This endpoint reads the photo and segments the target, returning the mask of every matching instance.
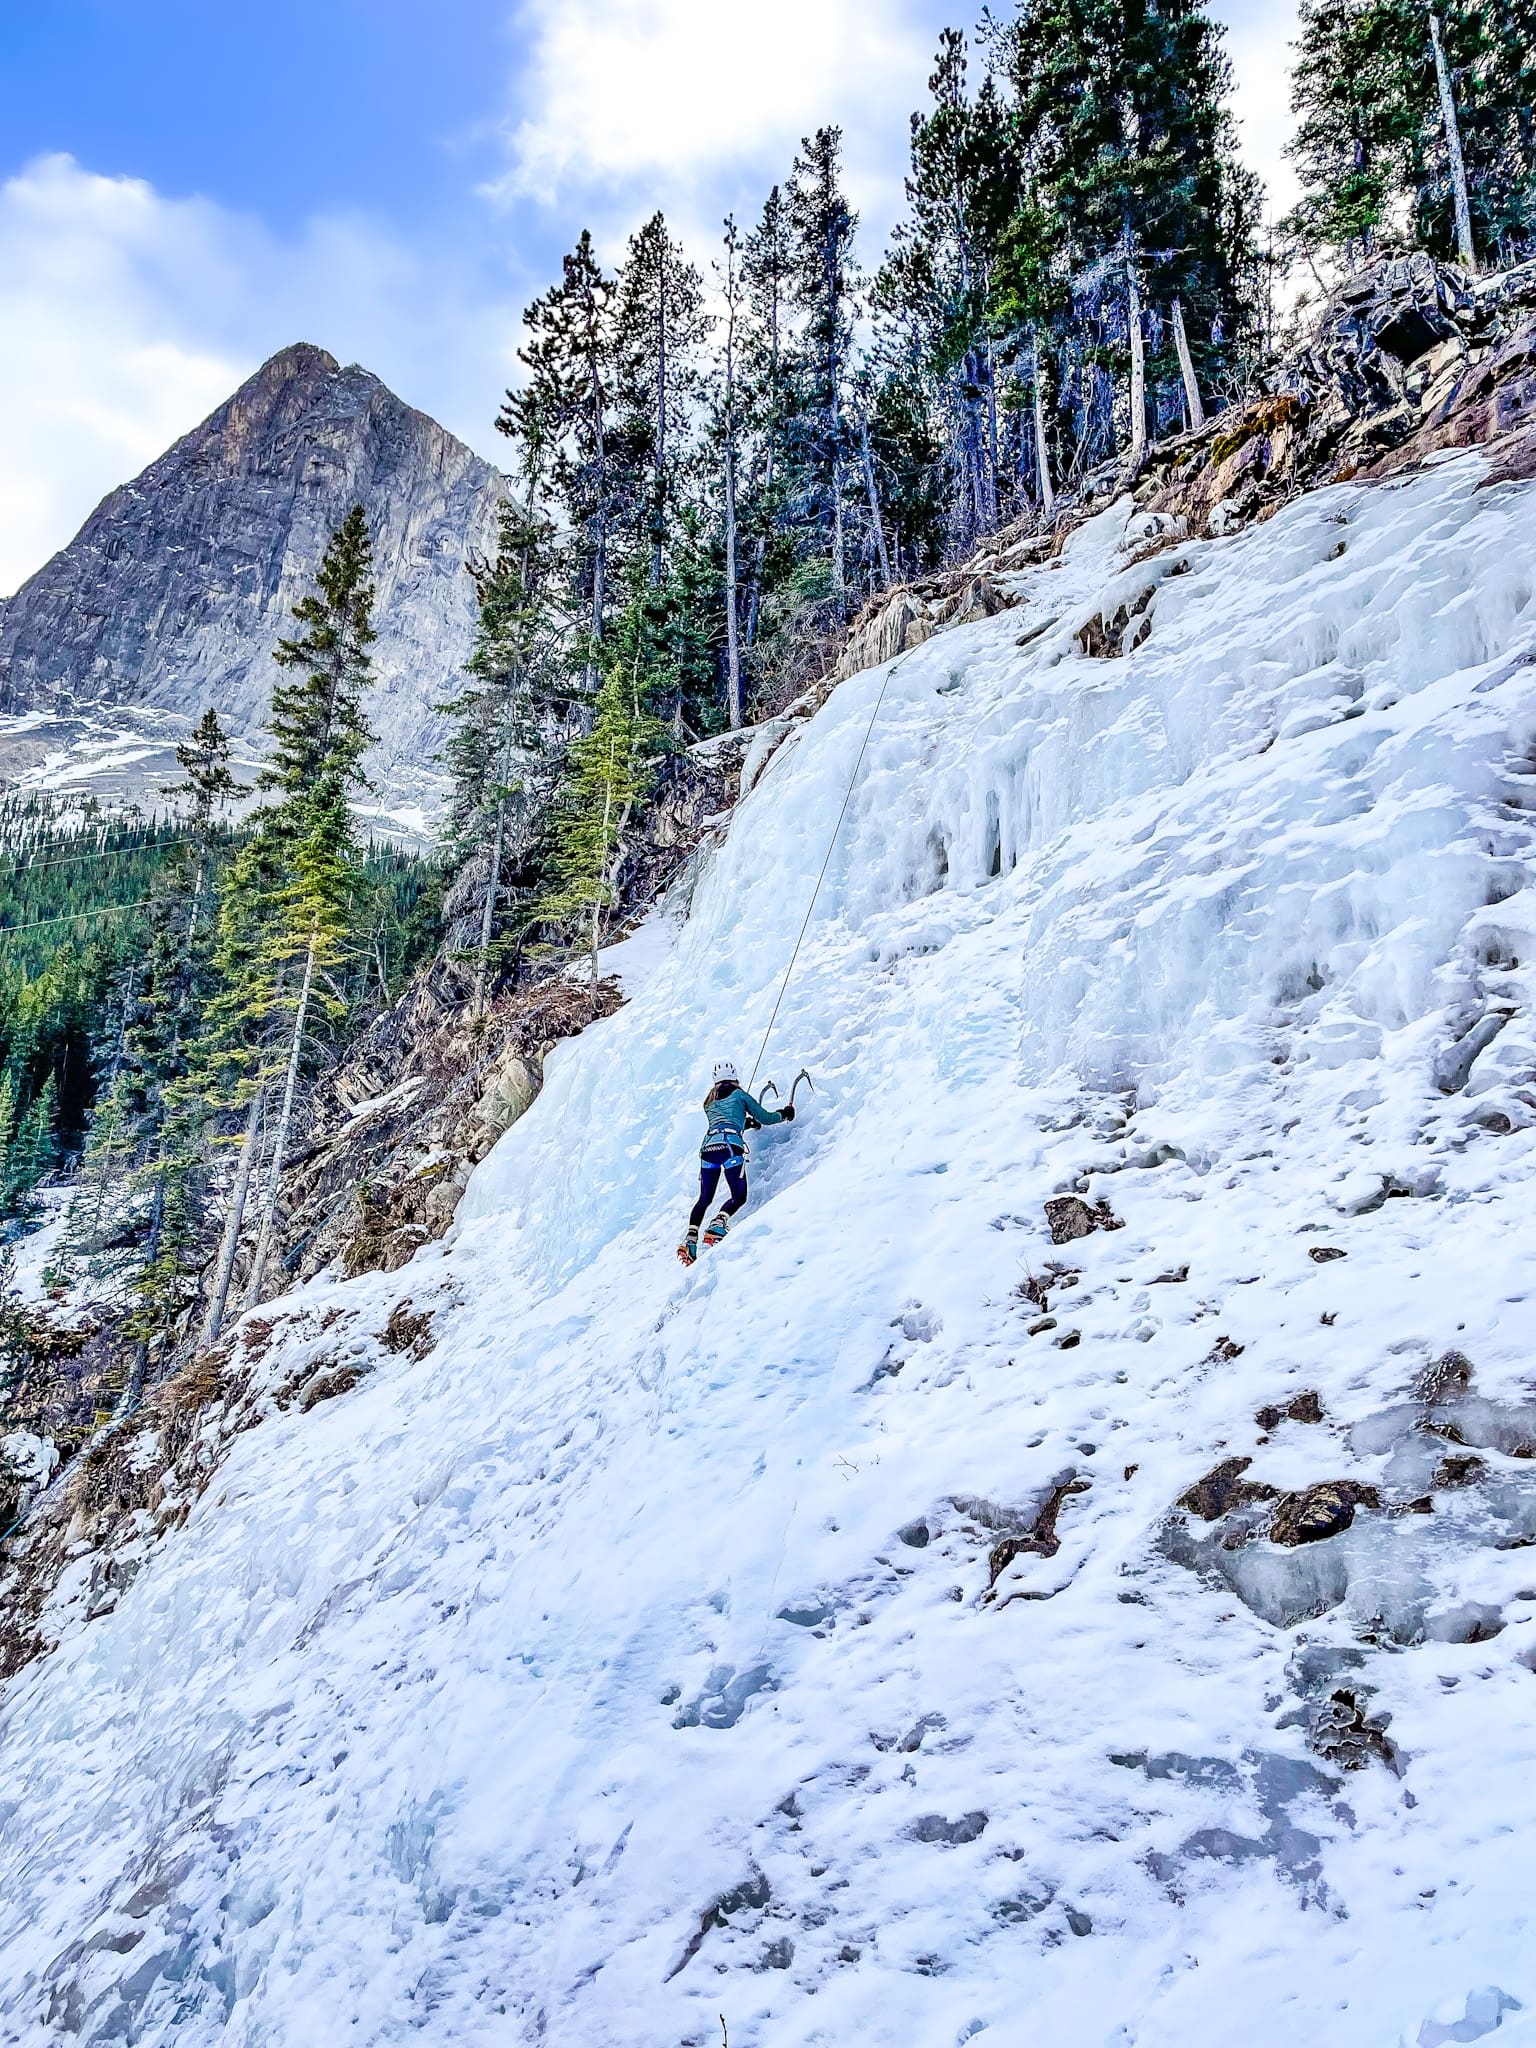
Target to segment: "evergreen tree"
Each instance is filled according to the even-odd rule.
[[[526,470],[524,502],[504,502],[499,518],[497,553],[493,561],[472,563],[480,605],[466,688],[442,707],[452,722],[443,756],[454,780],[445,840],[451,860],[460,871],[488,849],[488,875],[480,914],[474,1006],[478,1014],[484,1003],[508,868],[514,878],[524,872],[537,840],[569,726],[572,694],[566,666],[563,627],[554,604],[555,551],[550,523],[535,509],[539,482],[538,449],[525,439],[519,444]],[[504,430],[516,433],[515,416],[503,413]]]
[[[10,1068],[0,1069],[0,1215],[9,1211],[13,1168],[12,1151],[16,1104],[15,1084]]]
[[[788,199],[795,300],[806,318],[798,368],[804,395],[795,424],[802,439],[801,457],[814,488],[822,552],[830,563],[832,591],[840,610],[845,605],[844,482],[847,452],[844,414],[855,296],[860,281],[852,248],[858,221],[842,190],[841,130],[825,126],[803,142],[794,164]]]
[[[788,203],[780,186],[772,187],[757,227],[745,240],[742,257],[744,296],[741,345],[743,387],[742,416],[753,427],[755,454],[744,464],[738,510],[743,535],[751,534],[751,567],[747,591],[743,641],[748,654],[755,644],[766,577],[771,573],[770,546],[782,536],[786,496],[782,472],[785,434],[794,407],[789,328],[794,286],[795,254]]]
[[[1536,79],[1536,12],[1528,0],[1443,0],[1432,8],[1423,0],[1302,0],[1291,101],[1299,123],[1290,151],[1305,189],[1285,226],[1304,252],[1336,251],[1348,262],[1360,262],[1404,237],[1442,257],[1462,258],[1490,249],[1507,261],[1529,249],[1536,226],[1536,119],[1531,108]]]
[[[727,641],[727,703],[730,728],[739,729],[744,719],[741,654],[738,496],[741,412],[740,341],[744,295],[741,238],[733,215],[724,224],[724,264],[718,266],[724,302],[723,337],[713,427],[722,467],[725,568],[724,607]]]
[[[650,481],[636,510],[649,551],[652,585],[661,584],[664,557],[678,493],[677,473],[700,382],[698,351],[711,325],[703,311],[701,276],[671,237],[659,211],[630,240],[619,280],[615,316],[615,346],[625,443],[632,464],[645,464]]]
[[[259,778],[258,787],[278,790],[301,810],[328,777],[353,790],[367,787],[360,760],[374,738],[363,713],[362,698],[373,678],[368,650],[374,640],[371,542],[362,505],[354,505],[332,537],[316,576],[316,589],[293,606],[294,617],[306,630],[297,637],[280,639],[273,659],[294,677],[274,687],[268,724],[273,742],[270,759]]]
[[[1117,440],[1099,358],[1103,354],[1129,371],[1128,435],[1133,461],[1147,442],[1146,398],[1162,377],[1177,377],[1192,413],[1199,388],[1230,373],[1234,349],[1252,327],[1256,183],[1237,163],[1228,99],[1231,78],[1218,29],[1196,0],[1023,0],[1008,42],[1008,68],[1016,102],[1019,138],[1032,190],[1053,216],[1057,246],[1073,295],[1072,385],[1082,460],[1109,453]]]
[[[36,1096],[20,1118],[6,1152],[7,1206],[14,1212],[25,1213],[30,1209],[36,1188],[57,1163],[58,1088],[54,1075],[50,1073]]]
[[[1404,103],[1399,56],[1392,39],[1383,36],[1382,10],[1374,0],[1301,0],[1291,98],[1298,125],[1288,149],[1304,188],[1304,198],[1287,218],[1287,228],[1307,249],[1337,248],[1356,261],[1371,256],[1388,220],[1391,202],[1403,183],[1410,118]]]
[[[509,428],[549,451],[554,483],[571,534],[570,579],[573,608],[585,618],[584,657],[588,690],[594,690],[610,592],[610,547],[619,509],[628,495],[627,456],[621,460],[614,407],[617,375],[614,284],[597,261],[589,233],[584,230],[574,251],[564,259],[561,282],[528,308],[523,317],[531,338],[518,356],[529,376],[526,390],[509,398],[505,415]]]
[[[898,226],[875,286],[875,306],[900,339],[889,353],[906,357],[935,393],[954,483],[955,541],[960,545],[996,527],[1007,494],[1002,475],[998,365],[999,262],[1004,236],[1020,203],[1021,177],[1011,114],[990,74],[973,100],[966,93],[967,53],[964,36],[946,29],[929,83],[932,112],[912,116],[907,196],[911,215]]]
[[[607,658],[590,729],[573,740],[551,823],[548,868],[551,881],[538,909],[544,922],[570,930],[588,957],[593,1015],[599,998],[598,958],[606,915],[618,900],[618,881],[634,811],[650,788],[660,728],[645,706],[651,691],[672,684],[654,642],[643,580],[632,578],[631,601],[619,620]]]
[[[263,1114],[273,1101],[276,1120],[267,1161],[261,1218],[247,1291],[247,1304],[259,1302],[274,1233],[277,1196],[291,1132],[297,1092],[316,1024],[334,1024],[347,1008],[341,990],[359,872],[349,802],[366,784],[360,761],[372,738],[362,707],[371,672],[373,584],[370,540],[362,507],[354,507],[333,535],[316,575],[315,589],[293,608],[304,634],[280,642],[276,659],[295,676],[274,689],[270,727],[274,742],[260,785],[280,793],[224,874],[214,955],[220,978],[195,1066],[212,1099],[225,1108],[246,1108],[246,1123],[203,1340],[212,1344],[221,1328]]]

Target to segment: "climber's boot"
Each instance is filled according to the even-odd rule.
[[[690,1267],[696,1262],[698,1255],[698,1229],[691,1226],[677,1248],[677,1255],[685,1267]]]
[[[703,1247],[707,1249],[717,1246],[727,1233],[730,1226],[730,1217],[722,1212],[714,1217],[706,1227],[703,1237]]]

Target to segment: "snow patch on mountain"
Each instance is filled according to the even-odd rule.
[[[0,1717],[0,2039],[211,2043],[672,2044],[783,2047],[939,2048],[974,2039],[1217,2048],[1239,2015],[1254,2046],[1536,2039],[1527,1795],[1536,1754],[1536,1454],[1531,809],[1536,793],[1536,495],[1465,456],[1394,484],[1320,491],[1247,532],[1137,556],[1121,504],[1014,583],[1022,603],[851,679],[786,740],[634,959],[626,1007],[549,1055],[543,1093],[474,1175],[453,1234],[398,1274],[315,1282],[243,1327],[269,1382],[349,1389],[244,1433],[192,1514],[97,1620],[66,1585],[50,1616],[61,1646],[13,1682]],[[758,1079],[813,1072],[800,1123],[756,1138],[752,1207],[694,1273],[675,1265],[711,1060],[755,1054],[851,781],[854,793]],[[403,1312],[420,1341],[392,1351],[379,1334]]]

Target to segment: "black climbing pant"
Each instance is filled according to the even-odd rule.
[[[690,1227],[696,1229],[702,1224],[717,1191],[722,1174],[727,1182],[728,1197],[720,1212],[722,1216],[733,1217],[745,1204],[748,1196],[745,1159],[737,1152],[709,1152],[701,1156],[699,1197],[690,1214]]]

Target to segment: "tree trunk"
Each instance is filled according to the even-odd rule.
[[[837,288],[835,249],[830,238],[827,247],[827,273],[829,340],[829,379],[828,412],[832,501],[832,569],[833,587],[841,610],[845,610],[846,590],[844,568],[842,482],[840,431],[838,332],[839,296]]]
[[[865,418],[860,410],[858,418],[862,464],[871,517],[873,534],[877,552],[882,588],[889,590],[893,581],[890,561],[883,529],[880,507]]]
[[[660,588],[662,572],[665,489],[666,389],[666,259],[664,246],[658,278],[658,355],[655,500],[651,581],[654,588]]]
[[[846,588],[844,570],[842,475],[840,458],[835,452],[832,461],[832,578],[834,592],[841,610],[846,608]]]
[[[481,1016],[484,1010],[489,948],[493,932],[494,912],[499,889],[505,818],[505,795],[501,794],[498,799],[486,898],[482,916],[479,956],[473,1005],[475,1017]],[[500,778],[504,786],[505,773]]]
[[[304,976],[298,999],[286,1073],[283,1099],[264,1196],[262,1221],[245,1300],[246,1308],[255,1307],[262,1297],[260,1292],[272,1240],[280,1180],[291,1124],[308,1002],[311,993],[318,934],[313,932],[307,948]]]
[[[201,1347],[208,1348],[217,1342],[221,1331],[258,1144],[265,1087],[262,1083],[253,1093],[225,1225],[214,1289],[200,1339]]]
[[[725,581],[729,722],[732,729],[739,729],[744,722],[738,619],[735,467],[731,438],[732,429],[728,423],[725,456]]]
[[[990,530],[995,531],[1000,523],[999,496],[999,445],[996,388],[996,367],[992,339],[988,336],[986,354],[989,462],[987,495]]]
[[[1427,12],[1449,161],[1459,258],[1464,268],[1475,274],[1476,268],[1467,179],[1451,78],[1443,49],[1438,15],[1432,6]]]
[[[591,627],[591,642],[594,649],[601,642],[604,610],[608,505],[606,490],[606,446],[603,422],[602,387],[593,327],[589,314],[588,339],[589,394],[592,409],[593,442],[597,468],[599,497],[594,552]],[[590,693],[596,690],[596,656],[589,656],[585,671],[586,687]]]
[[[1206,418],[1186,331],[1180,298],[1175,297],[1172,302],[1171,315],[1175,341],[1189,412],[1191,429],[1197,431],[1205,426]]]
[[[1037,338],[1033,344],[1033,415],[1036,459],[1041,516],[1048,519],[1054,515],[1055,495],[1051,474],[1043,395],[1039,346]]]
[[[592,920],[590,934],[590,994],[592,1018],[597,1017],[599,974],[598,961],[603,895],[607,882],[608,852],[608,837],[612,811],[613,782],[617,742],[610,742],[610,770],[605,792],[600,844],[601,850],[598,883],[594,896]]]
[[[737,516],[735,470],[734,369],[734,335],[736,312],[735,229],[733,220],[730,226],[728,287],[730,292],[725,356],[725,436],[724,459],[725,511],[725,588],[728,680],[728,713],[731,730],[739,729],[743,722],[737,579]]]
[[[1127,250],[1127,294],[1130,355],[1130,434],[1129,466],[1133,474],[1139,470],[1145,460],[1147,449],[1145,358],[1140,289],[1134,266],[1134,256]]]
[[[149,1340],[146,1335],[137,1341],[128,1377],[114,1419],[122,1420],[133,1414],[142,1399],[149,1349]],[[156,1183],[147,1242],[145,1267],[151,1267],[157,1257],[163,1228],[164,1208],[164,1182],[162,1177]]]

